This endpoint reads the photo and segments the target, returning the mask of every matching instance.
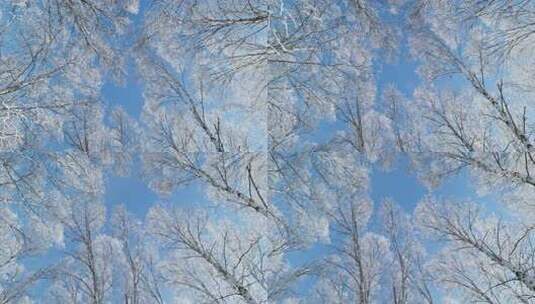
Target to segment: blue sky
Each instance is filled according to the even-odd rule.
[[[185,206],[195,204],[207,200],[201,187],[195,184],[176,191],[168,198],[161,198],[151,190],[141,176],[141,162],[138,158],[135,164],[133,174],[127,177],[119,177],[110,173],[107,177],[105,201],[110,211],[118,203],[125,204],[128,210],[142,219],[150,207],[158,202],[165,201],[178,206]],[[381,202],[387,198],[393,199],[408,212],[412,212],[419,200],[429,192],[411,171],[408,159],[400,156],[390,170],[386,171],[378,167],[371,168],[371,197],[375,203],[375,209],[379,208]],[[410,100],[413,91],[418,85],[420,81],[416,73],[416,63],[410,56],[405,42],[399,54],[393,62],[375,62],[374,66],[378,88],[377,97],[382,96],[382,91],[388,84],[393,84]],[[128,65],[126,83],[122,86],[114,84],[110,81],[105,84],[102,90],[104,100],[110,106],[121,105],[134,119],[139,119],[143,104],[143,89],[142,84],[137,75],[134,63],[130,61]],[[466,173],[457,177],[449,179],[436,192],[441,195],[462,197],[475,196],[470,186],[468,177]],[[324,256],[329,247],[322,245],[316,245],[305,252],[298,252],[288,255],[291,262],[298,263],[316,257]],[[331,125],[324,123],[319,133],[323,137],[328,138],[340,127],[335,124]],[[301,283],[301,290],[307,290],[315,280],[309,279]],[[372,230],[381,229],[372,222]],[[137,22],[142,21],[138,15]]]
[[[202,188],[198,185],[194,185],[175,191],[169,198],[161,198],[151,190],[141,176],[141,163],[139,159],[135,163],[133,174],[127,177],[119,177],[110,173],[107,177],[105,200],[109,211],[117,204],[125,204],[128,210],[142,219],[150,207],[155,203],[165,201],[178,206],[186,206],[207,200],[203,193]],[[371,196],[375,203],[376,209],[385,198],[392,198],[409,212],[413,210],[419,200],[427,193],[427,189],[418,181],[415,175],[410,172],[408,160],[400,157],[392,170],[386,171],[378,167],[373,168],[371,176]],[[378,88],[377,96],[381,96],[383,88],[390,84],[394,84],[406,97],[410,97],[419,81],[415,71],[416,63],[410,59],[407,48],[403,47],[399,56],[392,63],[376,62],[375,66]],[[126,81],[123,86],[115,84],[110,80],[104,86],[102,90],[104,101],[111,107],[118,105],[122,106],[134,119],[139,119],[143,104],[143,86],[136,72],[135,65],[131,60],[128,65]],[[324,256],[329,247],[322,245],[317,245],[304,252],[297,252],[289,256],[290,261],[297,263],[316,257]],[[327,139],[340,127],[335,124],[322,123],[319,134]],[[461,192],[465,191],[466,183],[462,179],[449,183],[445,193],[454,189]],[[305,291],[313,282],[313,278],[302,282],[301,286]],[[142,20],[138,15],[137,24]],[[322,140],[318,137],[313,140]]]
[[[176,190],[168,197],[162,197],[150,189],[142,174],[142,162],[138,154],[134,161],[132,173],[127,176],[117,176],[111,171],[106,173],[106,190],[104,199],[108,210],[108,216],[113,208],[119,204],[124,204],[129,211],[142,220],[150,208],[156,204],[162,202],[182,207],[200,204],[208,200],[201,185],[194,183]],[[381,206],[381,202],[388,198],[393,200],[400,205],[406,212],[411,213],[419,202],[429,191],[411,170],[409,160],[404,156],[398,156],[391,168],[387,170],[376,165],[371,168],[371,190],[370,194],[376,211]],[[374,61],[374,68],[377,86],[377,98],[381,98],[383,90],[392,83],[410,101],[414,90],[421,83],[416,71],[418,63],[410,56],[407,41],[403,41],[394,60],[387,62],[380,60]],[[122,106],[130,116],[139,121],[143,107],[143,84],[137,72],[135,62],[129,57],[126,66],[126,77],[123,84],[117,84],[111,78],[107,78],[101,92],[107,113],[116,106]],[[446,198],[474,199],[487,204],[491,206],[490,211],[498,210],[494,196],[489,196],[481,198],[477,196],[472,185],[468,172],[462,170],[461,174],[449,178],[438,188],[433,190],[433,194]],[[289,255],[290,262],[301,263],[312,258],[325,256],[329,249],[326,245],[316,245],[305,252],[296,252]],[[322,123],[318,137],[309,139],[321,141],[332,137],[332,133],[341,128],[339,123]],[[46,265],[48,258],[52,259],[61,256],[56,249],[46,254],[30,261],[29,265],[35,266]],[[142,0],[139,14],[133,18],[134,22],[134,32],[138,31],[143,20],[143,13],[146,9],[148,1]],[[313,279],[308,279],[300,285],[303,291],[313,283]],[[376,220],[372,220],[370,230],[379,230]],[[124,56],[129,56],[126,50]],[[134,41],[125,41],[129,44]]]
[[[417,203],[428,191],[410,170],[409,163],[406,158],[400,157],[390,171],[386,171],[377,167],[373,168],[371,178],[371,196],[376,205],[386,198],[392,198],[410,213]],[[107,186],[105,200],[109,207],[120,203],[125,204],[130,211],[142,218],[146,212],[153,204],[162,200],[148,186],[141,178],[141,163],[138,158],[135,164],[133,174],[127,177],[121,177],[111,174],[107,175]],[[383,89],[390,84],[394,84],[405,96],[409,101],[413,91],[420,83],[416,70],[417,62],[410,56],[406,41],[402,41],[402,46],[394,60],[390,62],[376,61],[374,65],[378,90],[377,96],[381,96]],[[122,106],[133,118],[139,119],[143,104],[143,87],[136,70],[135,64],[130,57],[127,62],[127,75],[125,83],[121,85],[113,83],[111,79],[107,80],[102,89],[104,102],[111,107],[118,105]],[[471,188],[468,175],[465,173],[448,180],[436,191],[438,195],[475,198],[475,194]],[[187,188],[175,191],[171,197],[163,199],[176,204],[189,204],[206,200],[202,193],[202,189],[197,185],[193,185]],[[134,18],[134,27],[138,30],[143,18],[142,15],[147,6],[147,1],[141,1],[140,13]],[[331,132],[335,132],[337,127],[324,124],[322,132],[327,139]]]
[[[143,219],[150,207],[159,202],[166,202],[178,206],[190,206],[207,200],[200,185],[196,184],[176,190],[170,197],[164,198],[160,197],[150,189],[142,177],[141,161],[137,158],[132,176],[124,177],[115,176],[110,172],[107,177],[105,201],[110,211],[116,204],[125,204],[129,211]],[[385,170],[375,165],[371,171],[371,197],[375,204],[375,211],[379,208],[384,199],[391,198],[409,213],[413,211],[417,204],[429,191],[410,169],[409,160],[404,156],[399,156],[390,170]],[[416,71],[418,64],[410,55],[405,36],[398,53],[392,62],[379,61],[373,62],[377,84],[377,97],[382,96],[382,92],[388,85],[393,84],[410,102],[414,89],[421,83]],[[121,105],[134,119],[139,119],[143,104],[143,87],[136,71],[135,64],[129,58],[126,81],[122,86],[109,81],[105,84],[102,90],[104,101],[110,106]],[[479,198],[473,189],[468,172],[464,171],[459,175],[449,178],[438,188],[433,190],[433,194],[445,198],[473,199],[490,205],[492,210],[496,210],[496,203],[493,197]],[[316,245],[305,252],[297,252],[289,255],[290,262],[301,263],[312,258],[324,256],[329,249],[324,245]],[[336,124],[322,123],[319,137],[329,138],[340,127]],[[307,279],[299,285],[303,291],[310,287],[315,279]],[[138,26],[142,20],[143,9],[147,2],[142,2],[140,14],[135,18]],[[371,230],[380,230],[374,219],[370,226]],[[426,245],[433,247],[433,242]],[[314,138],[321,141],[323,138]]]

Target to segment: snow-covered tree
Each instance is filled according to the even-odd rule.
[[[422,62],[419,72],[425,82],[414,94],[415,100],[407,105],[409,120],[406,140],[412,145],[410,153],[428,181],[433,184],[463,168],[469,168],[477,182],[480,193],[499,187],[512,198],[508,202],[530,208],[529,198],[534,192],[532,173],[534,164],[533,157],[533,124],[530,119],[535,115],[529,101],[533,98],[532,81],[529,76],[531,49],[524,47],[529,45],[529,37],[520,41],[505,59],[495,53],[497,45],[493,45],[493,51],[488,50],[489,38],[508,30],[493,26],[493,22],[509,25],[517,18],[527,18],[522,12],[514,13],[503,9],[507,3],[500,1],[486,5],[469,1],[465,4],[434,2],[429,2],[414,13],[411,26],[414,33],[410,39],[413,52]],[[525,12],[530,11],[531,3],[523,5],[515,2],[510,6]],[[461,12],[472,12],[468,21]],[[486,20],[492,12],[492,21]],[[500,47],[504,51],[508,46],[504,45]],[[448,74],[450,80],[444,79]]]
[[[212,221],[266,222],[268,229],[259,234],[277,243],[279,259],[283,260],[287,251],[305,247],[316,241],[330,242],[330,221],[340,221],[340,230],[345,233],[339,252],[357,235],[357,246],[363,243],[362,259],[369,263],[361,272],[375,276],[382,268],[373,258],[389,250],[385,238],[367,231],[366,219],[355,233],[344,222],[362,220],[345,218],[349,210],[371,208],[367,193],[367,163],[389,164],[395,151],[390,118],[380,112],[375,102],[376,89],[372,70],[373,50],[380,47],[393,51],[397,33],[378,17],[389,5],[369,1],[267,1],[263,2],[237,1],[161,1],[152,6],[147,15],[141,37],[136,48],[138,66],[145,83],[143,147],[144,173],[153,188],[164,194],[169,194],[187,184],[202,185],[212,202],[224,216],[201,220],[209,227]],[[178,269],[174,265],[172,273],[182,273],[177,285],[209,302],[223,301],[227,297],[259,302],[269,301],[270,285],[260,282],[267,294],[260,296],[229,282],[212,282],[196,269]],[[198,255],[210,257],[198,260],[216,268],[219,277],[233,279],[219,260],[231,253],[217,253],[226,241],[213,242],[214,257],[203,253],[205,230],[178,238],[189,225],[177,223],[167,236]],[[341,122],[342,130],[324,142],[313,143],[319,123]],[[365,278],[360,284],[367,286],[361,297],[370,301],[379,284],[376,278]],[[242,230],[229,230],[239,244],[250,237]],[[174,212],[169,215],[170,223],[185,217]],[[226,288],[220,293],[213,293],[212,283]],[[169,257],[171,265],[180,264],[182,257],[175,254],[175,262]],[[225,239],[219,231],[208,238]],[[236,213],[231,220],[227,218],[229,209]],[[160,233],[171,228],[159,227]]]
[[[445,202],[438,201],[432,198],[427,198],[420,203],[416,211],[417,216],[423,228],[429,233],[448,242],[439,254],[435,258],[430,270],[434,277],[440,282],[453,294],[459,295],[468,302],[478,301],[486,303],[531,303],[534,292],[533,256],[535,252],[533,246],[533,226],[515,222],[506,222],[493,215],[485,215],[481,207],[471,202],[460,203],[451,201]]]
[[[62,195],[59,191],[62,167],[75,154],[64,155],[64,149],[74,148],[87,153],[89,141],[98,141],[101,122],[98,115],[90,121],[86,120],[88,112],[99,113],[99,95],[103,76],[112,70],[119,76],[121,67],[113,37],[129,23],[125,3],[105,1],[45,1],[6,1],[0,9],[0,186],[2,215],[0,223],[3,228],[1,238],[6,240],[5,261],[3,257],[0,269],[2,273],[2,298],[5,304],[24,300],[25,292],[32,289],[32,284],[49,272],[47,267],[40,270],[30,269],[19,264],[23,259],[44,253],[48,248],[62,243],[63,226],[55,216]],[[75,138],[80,135],[88,136]]]
[[[112,234],[121,243],[122,253],[125,259],[124,264],[127,266],[122,270],[120,279],[122,284],[121,290],[117,296],[119,300],[129,304],[152,303],[161,304],[165,303],[163,293],[163,276],[159,269],[160,257],[156,245],[153,243],[145,232],[146,228],[141,221],[137,219],[127,211],[123,204],[115,209],[112,218],[113,231]]]
[[[403,209],[390,199],[384,201],[381,211],[381,222],[384,228],[384,233],[389,241],[392,256],[387,273],[388,278],[385,284],[385,290],[390,289],[386,297],[388,301],[395,304],[410,303],[424,303],[431,304],[436,301],[436,297],[433,292],[436,290],[431,273],[427,268],[427,260],[429,255],[426,251],[423,241],[416,231],[414,223],[415,219],[407,214]]]
[[[417,171],[424,182],[431,186],[438,186],[446,178],[467,169],[474,181],[474,187],[479,195],[496,194],[495,199],[505,204],[495,210],[492,206],[428,199],[421,202],[416,212],[422,226],[447,242],[445,246],[430,262],[429,270],[433,277],[446,286],[449,294],[463,302],[506,303],[512,302],[531,303],[530,262],[530,247],[532,198],[535,189],[532,182],[533,160],[533,108],[530,103],[533,93],[529,71],[531,58],[529,21],[533,5],[526,1],[414,1],[408,17],[409,43],[413,56],[421,62],[418,71],[423,83],[414,91],[413,100],[407,101],[393,90],[388,96],[397,113],[395,130],[399,130],[398,143],[410,156]]]
[[[0,7],[0,242],[0,304],[31,303],[33,297],[52,303],[287,303],[532,303],[535,289],[532,224],[535,189],[535,140],[533,94],[533,36],[535,9],[531,1],[355,0],[157,0],[13,0]],[[412,212],[390,200],[374,201],[371,185],[377,171],[397,166],[400,156],[410,159],[412,168],[431,192]],[[144,216],[134,215],[128,204],[110,208],[105,201],[108,181],[117,176],[129,178],[138,173],[159,198]],[[104,101],[105,83],[125,80],[128,63],[139,77],[144,103],[138,119],[129,116],[129,108],[111,107]],[[385,82],[381,70],[409,47],[421,81],[412,94]],[[433,199],[433,188],[466,168],[483,203]],[[195,202],[187,202],[181,191],[194,188],[203,194]],[[495,192],[498,205],[487,206],[484,195]],[[142,164],[142,170],[132,170],[132,164]]]
[[[167,252],[167,258],[163,261],[162,271],[166,281],[172,286],[177,298],[186,301],[214,303],[266,303],[277,302],[285,297],[292,283],[312,270],[305,268],[292,268],[284,261],[284,248],[276,229],[272,229],[270,221],[252,212],[247,218],[219,219],[201,211],[191,210],[187,212],[174,208],[169,209],[158,206],[151,209],[148,216],[150,231],[163,245]]]

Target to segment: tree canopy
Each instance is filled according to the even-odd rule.
[[[205,303],[287,303],[394,303],[535,303],[535,118],[534,87],[535,3],[527,0],[465,1],[415,0],[5,0],[0,7],[0,279],[0,304],[59,303],[124,304]],[[379,200],[371,194],[384,186],[375,172],[390,172],[403,169],[425,187],[425,195],[408,206],[391,198]],[[142,215],[127,199],[111,204],[106,198],[112,177],[140,180],[157,199]],[[143,94],[139,118],[128,111],[129,100],[109,103],[105,86],[123,86],[134,74]],[[475,193],[453,193],[446,185],[456,177]],[[193,203],[183,192],[194,189],[201,193]],[[397,66],[398,76],[385,76],[388,66]],[[401,78],[414,78],[414,89]]]

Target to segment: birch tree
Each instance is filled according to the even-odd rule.
[[[386,297],[388,301],[395,304],[419,302],[431,304],[437,301],[435,293],[437,291],[432,273],[428,266],[429,255],[423,243],[426,240],[417,234],[414,217],[404,212],[403,209],[390,199],[386,199],[383,203],[381,210],[382,225],[384,226],[384,233],[389,241],[392,256],[387,273],[386,286],[385,290],[390,290]]]
[[[102,70],[95,64],[94,60],[111,63],[113,50],[109,45],[112,40],[104,36],[127,24],[126,14],[121,5],[106,5],[102,2],[40,1],[7,1],[0,10],[0,58],[1,64],[0,75],[0,185],[2,212],[2,237],[8,247],[3,255],[1,270],[3,274],[2,291],[2,301],[9,304],[23,299],[27,291],[32,289],[33,284],[49,272],[46,267],[41,270],[25,269],[21,263],[25,258],[41,254],[49,248],[62,242],[62,228],[52,213],[57,193],[53,185],[57,179],[56,168],[60,165],[55,161],[61,157],[56,148],[63,145],[64,127],[78,107],[90,107],[95,104],[100,86]]]
[[[412,45],[414,54],[422,58],[423,64],[420,70],[426,84],[416,91],[414,106],[410,105],[411,117],[425,117],[424,123],[413,127],[414,158],[416,163],[429,164],[432,168],[426,176],[432,182],[466,167],[472,171],[482,192],[497,186],[505,187],[504,192],[513,196],[511,203],[530,208],[529,197],[533,190],[531,175],[533,169],[532,152],[532,124],[529,119],[533,114],[529,103],[532,93],[530,86],[531,79],[525,76],[528,68],[524,67],[531,57],[530,50],[521,48],[522,43],[529,45],[526,39],[500,64],[494,52],[489,51],[487,43],[492,35],[501,32],[500,28],[489,25],[485,16],[485,9],[492,10],[495,15],[492,19],[495,23],[502,18],[511,21],[513,17],[499,10],[500,4],[496,3],[480,9],[483,16],[475,14],[469,22],[455,15],[461,10],[479,10],[477,4],[469,2],[466,6],[451,4],[430,4],[419,10],[414,19]],[[450,85],[436,86],[438,78],[447,75],[451,75]],[[516,3],[512,6],[522,11],[521,5]],[[525,9],[529,11],[530,4],[526,4]],[[439,26],[443,21],[446,26]],[[461,42],[462,37],[466,37],[465,41]],[[508,46],[501,46],[504,51]]]
[[[530,181],[533,164],[531,160],[532,146],[531,139],[533,131],[530,121],[532,114],[530,80],[525,74],[528,68],[524,67],[532,56],[526,47],[530,45],[529,34],[516,36],[514,22],[524,23],[529,16],[530,4],[522,1],[464,2],[416,1],[407,24],[411,34],[409,40],[413,55],[422,61],[418,72],[424,83],[414,91],[412,102],[406,102],[398,118],[401,126],[400,143],[404,145],[423,181],[432,186],[438,186],[442,181],[466,168],[475,181],[474,187],[480,195],[495,193],[504,206],[493,212],[504,219],[498,220],[491,215],[492,207],[462,202],[425,200],[418,209],[424,227],[429,228],[438,236],[447,241],[447,245],[433,259],[430,272],[441,282],[446,284],[448,292],[459,297],[459,301],[469,302],[500,303],[514,302],[527,303],[531,301],[527,270],[531,265],[519,256],[529,256],[531,205],[530,201],[533,191]]]
[[[279,238],[269,226],[270,222],[259,215],[252,215],[248,218],[231,220],[210,216],[205,212],[193,210],[187,215],[184,211],[174,208],[163,208],[159,206],[151,210],[148,217],[151,224],[151,231],[163,244],[166,249],[170,250],[162,268],[166,281],[175,288],[176,300],[212,303],[262,303],[277,302],[285,298],[292,283],[308,273],[311,269],[305,268],[292,269],[284,260],[284,251]]]
[[[481,207],[469,202],[461,203],[437,201],[431,197],[421,202],[418,208],[417,213],[423,227],[436,236],[449,242],[436,259],[432,272],[452,293],[458,294],[466,301],[478,301],[486,303],[506,303],[510,302],[531,303],[533,296],[533,267],[532,260],[533,252],[532,239],[533,235],[531,226],[520,223],[506,222],[490,215],[485,215]]]
[[[343,196],[343,185],[337,185],[335,190],[315,190],[316,184],[329,189],[329,181],[323,182],[315,175],[314,162],[336,148],[356,155],[355,160],[388,163],[392,151],[388,136],[377,136],[384,131],[388,135],[390,120],[375,109],[375,85],[371,70],[372,57],[370,49],[386,45],[390,50],[394,31],[380,22],[379,11],[384,8],[371,2],[353,1],[335,3],[319,1],[222,2],[164,1],[153,6],[148,14],[142,37],[137,45],[138,65],[146,82],[144,120],[147,130],[144,134],[143,154],[146,178],[154,189],[169,194],[183,185],[200,183],[220,212],[225,213],[229,207],[236,211],[239,220],[248,221],[264,219],[271,223],[265,234],[278,233],[282,258],[286,250],[306,246],[312,240],[329,238],[329,222],[337,211],[342,216],[351,196],[355,198],[361,193],[352,188]],[[303,145],[299,137],[313,134],[320,121],[334,121],[338,118],[344,121],[346,129],[335,137],[329,147],[311,144]],[[206,279],[194,273],[195,278],[182,279],[179,285],[184,286],[184,281],[199,282],[188,288],[198,296],[203,295],[206,301],[221,301],[230,291],[219,294],[209,294]],[[242,300],[266,301],[269,297],[257,297],[235,291]],[[381,239],[370,234],[369,242],[378,246],[377,254],[382,251]],[[198,249],[192,248],[183,239],[174,241],[201,255]],[[348,157],[335,166],[339,169],[352,160]],[[354,203],[356,209],[367,203],[365,198]],[[214,244],[214,250],[220,250],[225,241]],[[340,195],[341,203],[327,201]],[[377,286],[375,279],[370,279],[371,285]],[[343,177],[353,178],[348,171]],[[170,215],[175,220],[184,216]],[[360,178],[361,167],[355,175]],[[186,226],[174,230],[187,230]],[[361,188],[348,182],[351,187]],[[373,266],[373,273],[379,271]]]
[[[127,211],[123,204],[115,209],[112,218],[112,234],[121,244],[122,254],[125,260],[125,268],[121,272],[121,278],[119,279],[122,285],[118,296],[119,301],[126,303],[136,304],[141,303],[154,303],[161,304],[166,303],[164,299],[164,281],[163,276],[158,267],[160,258],[158,250],[154,243],[149,241],[149,237],[144,233],[146,228],[141,221],[137,219]]]

